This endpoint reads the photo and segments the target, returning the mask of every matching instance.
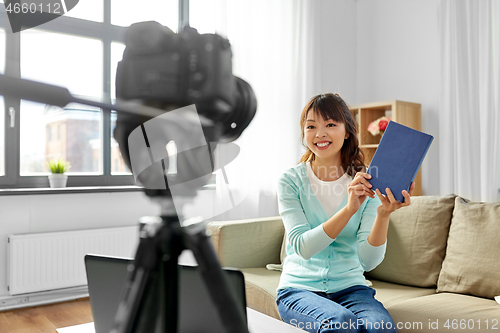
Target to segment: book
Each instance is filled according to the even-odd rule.
[[[372,190],[379,189],[382,194],[386,195],[386,187],[391,190],[396,200],[404,202],[403,190],[409,191],[411,184],[414,180],[419,169],[432,142],[434,137],[430,135],[405,126],[393,121],[390,121],[384,133],[367,171],[373,177],[367,181],[372,185]]]

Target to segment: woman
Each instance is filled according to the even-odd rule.
[[[287,235],[286,258],[278,288],[277,303],[281,318],[286,322],[310,332],[396,332],[396,326],[386,309],[374,297],[376,291],[368,286],[363,273],[374,269],[384,258],[390,213],[410,203],[410,196],[414,187],[413,182],[409,192],[403,190],[404,204],[396,201],[388,188],[384,196],[378,189],[374,193],[368,180],[372,177],[365,172],[363,152],[359,149],[355,122],[345,102],[336,94],[322,94],[312,98],[302,111],[300,121],[302,141],[307,150],[298,165],[286,171],[280,178],[278,188],[279,209]]]

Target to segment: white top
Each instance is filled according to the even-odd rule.
[[[337,209],[339,207],[347,193],[348,184],[352,181],[352,178],[346,173],[336,180],[332,181],[322,181],[313,172],[310,162],[306,162],[309,182],[311,186],[311,189],[329,217],[333,216]]]
[[[345,173],[338,179],[334,181],[323,181],[317,178],[313,171],[309,162],[307,162],[306,167],[309,181],[312,191],[329,217],[333,216],[337,209],[340,205],[347,194],[347,187],[352,178],[346,173]],[[330,238],[324,230],[321,224],[317,227],[312,229],[302,237],[302,251],[304,256],[309,258],[325,249],[328,245],[332,243],[335,239]]]

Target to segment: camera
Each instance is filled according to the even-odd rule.
[[[232,54],[229,40],[215,34],[199,34],[196,29],[187,26],[179,34],[154,21],[135,23],[129,27],[126,37],[126,48],[117,69],[116,82],[117,97],[126,100],[141,100],[158,105],[174,105],[178,107],[195,104],[199,114],[208,118],[218,125],[220,133],[219,141],[232,141],[238,138],[254,117],[257,105],[255,94],[248,83],[232,74]]]
[[[149,117],[126,113],[118,113],[113,137],[119,144],[121,155],[138,182],[144,186],[146,195],[153,197],[193,197],[197,189],[208,181],[215,166],[213,154],[218,143],[228,143],[237,139],[253,119],[257,106],[256,96],[248,83],[232,74],[232,54],[229,40],[215,34],[199,34],[194,28],[185,27],[179,34],[154,21],[134,23],[128,28],[125,38],[126,45],[122,59],[118,64],[116,78],[116,95],[121,100],[133,100],[158,110],[158,117]],[[178,151],[176,161],[172,160],[164,146],[173,140]],[[174,194],[168,183],[185,184]],[[178,172],[173,175],[168,172],[171,163],[175,163]],[[188,109],[195,105],[196,118]]]

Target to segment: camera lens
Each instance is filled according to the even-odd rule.
[[[257,100],[254,92],[250,85],[247,82],[240,78],[235,76],[236,94],[235,102],[233,108],[225,120],[224,118],[224,129],[222,135],[222,139],[225,141],[235,141],[248,126],[254,117],[257,109]]]

